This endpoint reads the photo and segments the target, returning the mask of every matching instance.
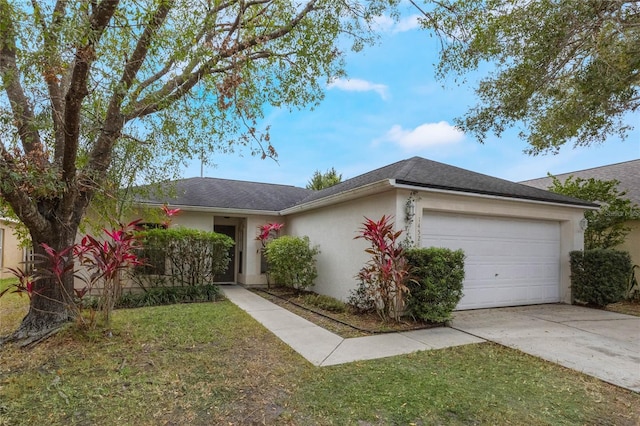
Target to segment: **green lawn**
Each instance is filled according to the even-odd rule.
[[[460,424],[523,424],[544,425],[601,424],[634,425],[640,416],[640,395],[620,389],[584,375],[503,347],[487,343],[331,367],[313,367],[229,301],[116,311],[113,320],[113,337],[106,337],[99,333],[88,335],[69,329],[28,350],[6,347],[0,350],[0,425],[65,424],[125,424],[146,425],[169,424],[397,425]],[[1,310],[0,321],[5,326],[8,321]]]

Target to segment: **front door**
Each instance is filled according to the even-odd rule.
[[[229,253],[230,261],[225,272],[216,276],[215,278],[215,282],[235,282],[235,245],[229,249]],[[235,225],[214,225],[214,232],[226,235],[233,239],[235,243]]]

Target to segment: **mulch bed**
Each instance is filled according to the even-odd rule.
[[[255,293],[292,312],[344,338],[367,336],[375,334],[416,330],[442,326],[442,324],[434,324],[416,321],[409,317],[403,317],[399,323],[391,320],[384,321],[375,313],[357,313],[349,309],[342,313],[331,312],[305,303],[303,296],[312,292],[300,292],[284,287],[274,287],[269,289],[253,289]]]

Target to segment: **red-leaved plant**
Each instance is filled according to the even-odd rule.
[[[364,239],[371,244],[365,251],[370,254],[371,258],[360,271],[357,276],[363,285],[366,297],[373,301],[374,307],[383,320],[390,318],[399,321],[404,305],[404,296],[409,290],[405,283],[408,274],[409,267],[404,255],[404,250],[398,242],[402,231],[395,231],[391,217],[383,216],[380,220],[376,221],[366,218],[355,239]]]
[[[99,283],[103,284],[99,304],[105,326],[109,325],[112,310],[116,301],[121,296],[121,271],[130,267],[142,264],[134,252],[142,246],[134,233],[140,220],[136,220],[126,225],[120,224],[119,228],[110,230],[104,229],[105,236],[109,238],[99,240],[90,235],[83,236],[80,244],[75,246],[74,253],[81,265],[85,266],[89,274],[83,278],[87,286],[81,291],[82,295]]]
[[[76,320],[78,324],[88,328],[95,326],[95,311],[83,303],[83,299],[97,284],[102,284],[99,306],[106,326],[108,327],[114,304],[121,293],[120,272],[124,269],[141,263],[134,253],[141,246],[134,233],[138,220],[111,230],[104,230],[105,235],[103,239],[99,240],[90,235],[83,236],[81,243],[57,251],[43,242],[44,255],[36,255],[34,263],[36,268],[28,272],[20,268],[7,268],[18,279],[18,283],[0,292],[0,297],[12,289],[14,293],[33,295],[35,281],[43,277],[53,278],[61,288],[65,289],[63,282],[65,275],[70,273],[87,284],[82,288],[74,288],[74,294],[64,298],[69,312]],[[76,262],[85,267],[86,274],[80,274],[75,268]],[[89,311],[87,316],[82,315],[85,308]]]
[[[263,249],[267,244],[271,239],[277,238],[277,233],[285,226],[281,223],[268,223],[258,227],[259,235],[255,238],[261,242]]]

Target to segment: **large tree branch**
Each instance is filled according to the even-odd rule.
[[[54,132],[55,143],[54,148],[54,164],[61,166],[65,139],[64,112],[64,97],[58,76],[61,72],[61,58],[56,39],[56,35],[64,18],[67,0],[58,0],[53,10],[51,22],[48,27],[43,17],[37,12],[41,9],[37,4],[36,0],[32,0],[36,24],[41,26],[43,35],[44,42],[45,62],[43,72],[43,77],[46,83],[48,89],[51,106],[51,114]]]
[[[306,16],[314,10],[317,0],[313,0],[308,2],[304,8],[299,11],[297,15],[284,25],[266,34],[255,35],[244,41],[239,40],[230,47],[221,49],[218,53],[193,72],[185,70],[181,75],[177,76],[165,83],[163,87],[139,100],[129,114],[125,115],[125,122],[148,115],[163,109],[163,105],[167,105],[183,96],[197,84],[205,76],[235,69],[235,64],[218,66],[218,64],[258,45],[266,45],[271,41],[284,36],[294,30]],[[254,60],[269,57],[264,51],[250,57]],[[233,28],[241,28],[243,24],[237,25],[233,24]],[[244,12],[240,11],[239,16]]]
[[[19,168],[16,164],[15,159],[6,149],[4,143],[0,142],[0,182],[2,182],[0,189],[0,194],[9,204],[14,212],[18,217],[30,230],[38,232],[44,232],[50,229],[50,224],[38,210],[37,205],[30,197],[28,192],[22,189],[19,180],[18,182],[15,177]]]
[[[13,13],[10,6],[6,0],[0,0],[0,76],[5,87],[5,92],[10,102],[15,123],[24,151],[26,155],[41,154],[43,149],[38,131],[34,126],[35,119],[34,112],[20,82],[20,74],[16,60],[16,35],[12,20]],[[43,155],[33,155],[34,158],[43,158]]]
[[[75,178],[76,170],[76,162],[79,144],[80,128],[80,113],[83,100],[88,95],[87,84],[90,68],[95,58],[94,46],[98,43],[107,25],[111,19],[119,3],[119,0],[104,0],[95,6],[89,19],[89,31],[86,43],[76,49],[75,62],[71,76],[71,83],[65,97],[64,119],[65,125],[65,133],[62,163],[63,172],[62,179],[68,184]]]
[[[125,121],[121,111],[122,103],[147,55],[150,46],[156,33],[165,21],[169,12],[173,6],[173,0],[167,0],[161,2],[157,9],[151,16],[149,21],[139,39],[134,50],[125,66],[123,73],[110,101],[103,128],[93,149],[90,154],[89,169],[92,174],[103,175],[109,167],[113,145],[120,135]]]

